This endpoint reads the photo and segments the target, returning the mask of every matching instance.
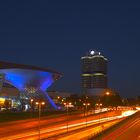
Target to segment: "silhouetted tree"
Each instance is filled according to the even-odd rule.
[[[114,93],[116,94],[104,95],[101,99],[102,104],[103,102],[103,106],[107,107],[111,106],[112,107],[116,107],[120,105],[122,105],[122,100],[118,93]]]

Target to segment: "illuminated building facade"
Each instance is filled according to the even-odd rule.
[[[86,56],[82,57],[81,56],[82,66],[82,76],[81,74],[82,80],[82,86],[83,92],[93,92],[97,91],[97,92],[104,89],[107,89],[107,60],[103,55],[102,56],[100,52],[94,51],[90,51]]]
[[[46,91],[49,86],[51,86],[52,83],[57,80],[62,76],[62,74],[55,71],[43,68],[27,65],[16,64],[12,63],[4,62],[0,62],[0,74],[3,75],[1,79],[1,82],[7,83],[15,87],[19,90],[20,94],[20,98],[24,100],[25,99],[29,100],[31,99],[40,100],[44,99],[48,101],[46,102],[49,103],[53,108],[57,109],[57,107]]]

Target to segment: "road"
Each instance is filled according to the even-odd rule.
[[[58,140],[84,140],[88,139],[98,133],[100,133],[104,130],[121,121],[121,119],[116,119],[118,120],[113,120],[108,122],[108,121],[104,123],[99,123],[101,124],[90,126],[92,127],[88,127],[85,129],[79,129],[77,132],[75,131],[72,133],[65,136],[66,135],[61,135],[60,137],[56,137],[52,139],[49,140],[55,140],[53,139]]]
[[[118,127],[108,134],[104,136],[102,140],[140,140],[140,110],[135,117],[129,120],[120,126]]]
[[[27,132],[32,130],[33,131],[37,131],[38,129],[38,118],[34,118],[36,119],[29,119],[17,121],[2,123],[1,122],[0,129],[0,138],[8,134],[9,136],[11,135],[18,134],[23,132]],[[55,125],[62,122],[66,122],[66,114],[62,114],[60,115],[61,114],[53,116],[45,117],[41,117],[40,125],[41,127],[42,128],[46,126],[49,126],[55,124]],[[83,114],[79,113],[77,114],[73,114],[69,116],[69,120],[70,118],[71,120],[81,118]]]
[[[98,122],[97,125],[93,125],[93,123],[91,123],[92,122],[96,122],[96,120],[92,121],[87,121],[89,122],[91,126],[92,127],[87,127],[86,129],[82,129],[82,128],[72,132],[66,135],[66,134],[61,135],[56,137],[52,137],[54,138],[49,140],[72,140],[70,139],[79,140],[86,140],[90,138],[93,139],[91,138],[97,134],[97,133],[101,133],[100,135],[100,139],[104,138],[103,137],[102,135],[102,131],[103,131],[107,129],[113,125],[121,121],[127,116],[131,115],[136,111],[133,111],[129,110],[131,111],[126,111],[121,114],[123,115],[111,117],[105,118],[100,119],[100,122]],[[108,137],[107,140],[110,140]],[[95,124],[97,123],[94,123]]]
[[[37,139],[38,139],[38,135],[39,131],[38,130],[38,120],[36,119],[32,119],[34,120],[29,119],[29,120],[22,121],[18,121],[6,123],[1,123],[0,132],[0,140],[8,140],[23,139],[23,140],[32,138]],[[52,136],[57,134],[66,132],[66,127],[67,129],[66,122],[66,115],[58,115],[60,116],[49,118],[41,118],[40,126],[41,132],[41,137],[47,137]],[[75,114],[73,115],[69,115],[69,131],[80,128],[81,127],[85,127],[85,119],[83,116],[83,114]],[[99,115],[93,116],[88,116],[87,119],[87,125],[89,125],[93,123],[99,123],[99,119],[109,116],[115,115],[115,113],[113,112],[108,112]]]

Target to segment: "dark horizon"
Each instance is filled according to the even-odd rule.
[[[129,1],[125,2],[101,1],[103,2],[94,1],[90,2],[78,1],[76,2],[72,1],[68,2],[64,1],[63,3],[50,1],[23,1],[25,2],[2,1],[0,5],[0,16],[1,20],[0,27],[0,60],[22,64],[34,65],[40,67],[53,69],[63,74],[63,77],[55,83],[55,84],[51,89],[62,91],[64,91],[80,93],[81,69],[81,65],[80,58],[86,54],[90,50],[96,50],[101,52],[108,60],[108,75],[109,87],[118,91],[122,97],[135,97],[140,95],[139,82],[140,84],[140,65],[139,61],[140,57],[139,53],[140,51],[140,19],[138,18],[140,14],[140,2],[133,3]]]

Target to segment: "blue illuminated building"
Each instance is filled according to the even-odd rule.
[[[28,100],[32,98],[38,100],[46,99],[46,100],[53,108],[57,109],[57,107],[53,101],[49,96],[46,91],[48,87],[50,87],[54,81],[58,80],[62,75],[62,74],[52,70],[38,67],[28,65],[14,64],[15,63],[1,62],[0,60],[0,74],[3,75],[3,82],[12,85],[17,88],[20,92],[20,98],[23,99],[28,99]]]

